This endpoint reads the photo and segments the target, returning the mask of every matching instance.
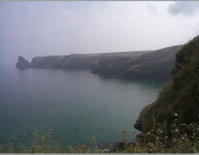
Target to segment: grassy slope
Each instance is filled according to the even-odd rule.
[[[153,51],[149,51],[129,52],[113,53],[91,54],[75,54],[67,56],[59,56],[37,57],[33,58],[31,63],[34,68],[49,68],[68,69],[89,70],[99,75],[111,77],[131,79],[136,79],[167,80],[171,79],[171,73],[170,75],[171,70],[174,65],[175,55],[177,51],[182,47],[180,46],[175,46]]]
[[[186,44],[184,46],[176,55],[176,63],[172,73],[173,73],[173,80],[168,83],[162,90],[159,95],[158,99],[153,103],[145,107],[142,111],[140,116],[142,123],[143,131],[147,131],[151,129],[152,124],[165,122],[168,126],[172,119],[173,114],[175,113],[179,114],[178,123],[185,123],[198,122],[199,118],[199,110],[198,112],[199,106],[199,37],[193,38],[193,40]]]

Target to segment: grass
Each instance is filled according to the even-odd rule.
[[[198,111],[199,105],[199,95],[198,97],[199,91],[199,36],[196,37],[188,43],[184,45],[182,49],[177,53],[176,58],[176,63],[174,68],[172,72],[173,76],[173,80],[168,83],[161,91],[159,95],[157,100],[153,103],[145,107],[142,111],[140,117],[142,122],[143,130],[144,132],[150,130],[152,126],[151,125],[155,117],[156,122],[161,123],[165,120],[166,126],[170,126],[173,113],[177,113],[180,114],[178,120],[179,123],[186,123],[186,124],[195,122],[199,122],[199,115]]]
[[[32,138],[24,143],[16,144],[11,142],[8,144],[0,144],[0,153],[194,153],[199,152],[199,123],[182,124],[178,123],[179,114],[175,113],[172,118],[172,123],[169,128],[165,125],[152,123],[154,124],[151,130],[137,135],[133,134],[136,136],[136,140],[132,141],[127,138],[127,134],[125,130],[121,130],[121,134],[123,142],[119,143],[115,145],[109,145],[100,148],[97,142],[96,137],[92,137],[92,145],[88,146],[84,144],[78,144],[74,146],[69,146],[65,147],[62,143],[62,138],[57,138],[59,139],[54,140],[50,137],[48,131],[44,134],[36,130],[31,134]]]

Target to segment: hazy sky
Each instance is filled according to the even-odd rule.
[[[199,2],[143,2],[132,2],[128,1],[124,2],[113,2],[97,1],[91,2],[87,1],[61,2],[52,1],[44,2],[24,2],[0,2],[0,64],[4,63],[15,63],[18,56],[21,55],[30,60],[35,56],[53,55],[57,54],[59,55],[75,53],[117,52],[123,51],[146,50],[152,50],[174,45],[182,44],[199,34]]]

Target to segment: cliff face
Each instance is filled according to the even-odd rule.
[[[16,67],[20,69],[26,69],[31,67],[30,63],[21,56],[18,57],[18,62],[16,63]]]
[[[162,80],[167,80],[171,79],[171,69],[173,68],[175,60],[175,55],[182,46],[175,46],[153,51],[149,51],[129,52],[113,53],[91,54],[76,54],[65,56],[56,56],[36,57],[32,59],[31,63],[31,67],[35,68],[56,69],[79,70],[90,70],[91,72],[101,76],[119,78],[127,79]]]
[[[176,63],[172,72],[173,80],[166,84],[160,93],[158,99],[153,103],[145,107],[142,111],[140,115],[141,127],[143,128],[137,128],[142,130],[145,132],[151,129],[152,125],[155,121],[156,124],[166,123],[168,127],[174,115],[178,115],[177,123],[190,123],[199,121],[199,37],[196,37],[191,41],[183,46],[183,47],[176,55]]]
[[[40,57],[36,57],[32,59],[31,64],[33,68],[42,68],[49,69],[47,68],[55,69],[59,69],[76,70],[91,70],[92,68],[95,64],[98,59],[97,54],[72,54],[74,55],[62,56],[52,56]]]
[[[150,80],[167,80],[171,79],[171,69],[173,68],[175,60],[175,54],[180,50],[181,46],[172,46],[174,47],[170,47],[150,52],[144,52],[136,57],[119,58],[111,60],[103,60],[96,66],[94,67],[92,71],[97,74],[99,74],[105,76],[109,76],[123,78],[127,79]]]

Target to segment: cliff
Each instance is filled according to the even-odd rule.
[[[182,46],[172,46],[174,47],[169,47],[154,51],[146,52],[143,51],[140,55],[135,56],[121,57],[115,58],[111,60],[103,60],[98,63],[98,65],[93,68],[92,72],[103,76],[114,77],[128,79],[149,80],[163,80],[163,81],[171,79],[171,69],[173,68],[175,60],[175,55],[179,50]]]
[[[26,69],[31,67],[31,64],[21,56],[18,57],[18,62],[16,63],[16,67],[20,69]]]
[[[199,121],[199,63],[199,36],[188,43],[184,45],[180,51],[176,55],[176,62],[174,67],[172,71],[173,80],[167,83],[160,93],[158,98],[155,102],[151,104],[146,106],[142,111],[138,120],[137,129],[142,130],[144,133],[150,130],[154,124],[164,124],[169,127],[174,116],[178,116],[177,117],[176,123],[182,124],[183,123],[187,123],[187,124]],[[141,121],[141,126],[140,124]]]
[[[171,69],[173,68],[175,60],[175,55],[179,50],[182,46],[174,46],[172,47],[168,47],[163,49],[152,51],[138,51],[114,53],[82,54],[76,54],[65,56],[54,56],[38,57],[34,57],[30,63],[32,68],[56,69],[79,70],[90,70],[91,72],[101,76],[118,78],[129,79],[135,79],[158,80],[167,80],[171,79]]]

